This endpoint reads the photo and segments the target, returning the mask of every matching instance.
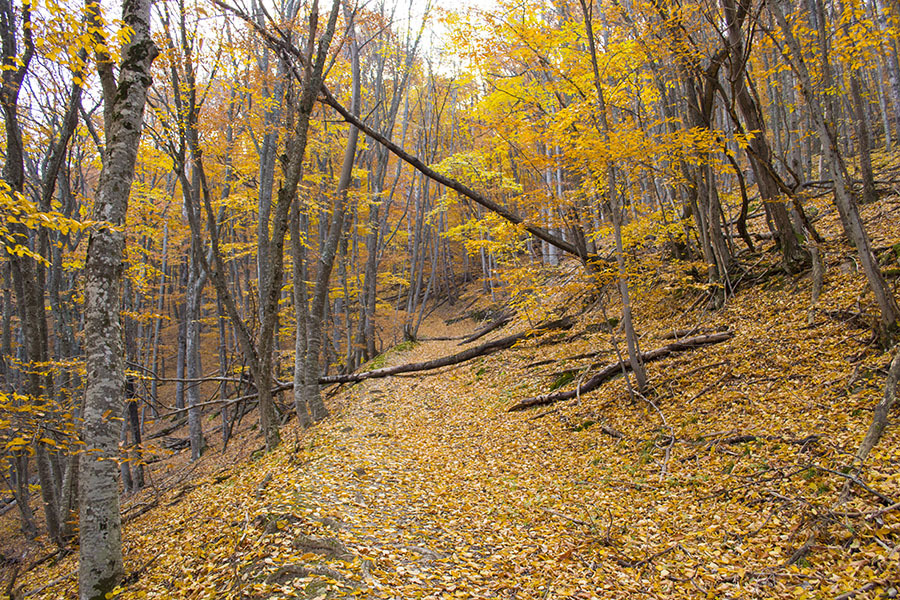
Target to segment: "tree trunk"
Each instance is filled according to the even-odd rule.
[[[859,214],[857,204],[852,194],[851,182],[842,158],[838,151],[832,127],[826,116],[827,112],[823,111],[807,68],[800,45],[785,17],[784,0],[775,0],[770,6],[783,33],[790,52],[790,59],[821,139],[824,158],[833,178],[835,202],[843,218],[847,232],[858,253],[862,267],[880,310],[880,337],[884,343],[891,338],[900,318],[900,311],[891,289],[885,281],[878,263],[871,250],[869,238]]]
[[[351,180],[353,164],[355,160],[359,131],[358,127],[350,126],[338,186],[335,192],[336,198],[326,240],[320,248],[319,264],[309,314],[309,320],[306,325],[307,336],[303,368],[305,370],[304,402],[308,408],[310,417],[314,423],[328,417],[328,412],[324,405],[318,381],[320,365],[319,356],[323,340],[323,325],[328,294],[330,277],[342,231],[347,193]],[[357,114],[360,106],[360,80],[359,51],[352,24],[349,39],[352,71],[353,75],[351,108],[352,114]]]
[[[769,217],[781,251],[784,268],[789,273],[795,272],[809,261],[808,253],[804,250],[792,225],[788,211],[777,182],[765,126],[760,109],[750,92],[748,85],[749,75],[746,70],[747,62],[745,58],[749,50],[745,48],[742,28],[751,0],[721,0],[728,30],[730,76],[733,95],[745,122],[744,130],[754,133],[748,144],[750,162],[765,209]]]
[[[898,349],[893,358],[889,367],[882,399],[876,406],[868,429],[855,455],[855,459],[861,467],[871,451],[880,440],[889,422],[889,414],[896,401],[898,381],[900,377],[900,349]]]
[[[124,574],[121,543],[121,524],[116,472],[117,446],[117,420],[122,411],[124,390],[124,367],[121,343],[120,290],[123,275],[125,242],[124,223],[140,137],[147,90],[151,82],[150,65],[158,53],[150,34],[150,0],[134,0],[123,5],[123,22],[133,31],[123,51],[117,82],[113,73],[113,66],[103,44],[97,43],[97,60],[103,91],[106,139],[105,152],[93,218],[100,222],[90,236],[85,267],[85,329],[86,379],[83,436],[86,450],[79,461],[80,531],[79,592],[81,600],[104,600],[121,581]],[[95,23],[100,20],[98,1],[88,0],[88,9]],[[98,38],[103,35],[98,27],[93,35]]]
[[[160,279],[156,310],[158,316],[154,319],[153,330],[151,366],[153,378],[150,390],[150,399],[153,417],[158,417],[158,391],[159,349],[162,319],[165,303],[166,276],[168,265],[168,225],[164,224],[163,232],[161,264],[160,269]]]
[[[613,224],[616,249],[616,257],[618,273],[618,284],[623,306],[623,322],[629,359],[640,393],[644,392],[647,385],[647,377],[642,360],[637,336],[633,324],[628,279],[624,258],[624,250],[621,230],[623,214],[619,199],[616,182],[616,172],[612,162],[606,165],[607,200]],[[591,12],[585,0],[580,0],[588,41],[592,65],[594,86],[597,97],[597,109],[601,137],[607,145],[610,140],[609,133],[610,129],[600,77],[595,44]]]
[[[185,341],[185,352],[186,372],[188,380],[196,380],[202,377],[199,366],[200,340],[199,335],[203,289],[207,278],[206,272],[201,269],[197,255],[203,250],[192,245],[192,257],[190,263],[190,270],[185,311],[186,330]],[[202,429],[201,409],[195,405],[200,404],[200,384],[196,381],[191,381],[186,388],[185,399],[188,410],[189,433],[191,448],[191,460],[199,459],[204,449],[205,445]]]
[[[27,451],[12,451],[13,462],[11,469],[15,483],[12,491],[22,519],[22,531],[27,540],[33,540],[38,534],[33,511],[30,504],[29,467],[29,457]]]
[[[857,141],[857,146],[860,174],[862,178],[862,201],[867,204],[877,201],[878,197],[875,186],[871,154],[871,140],[861,85],[861,73],[859,69],[853,69],[850,75],[850,84],[852,104]]]
[[[184,409],[185,375],[186,358],[187,312],[187,302],[185,301],[180,315],[176,314],[176,318],[178,319],[176,365],[175,409],[179,410]],[[185,273],[188,272],[189,267],[185,267]]]
[[[305,382],[305,360],[308,341],[309,305],[307,278],[307,261],[306,254],[307,239],[306,235],[309,227],[308,218],[301,212],[299,203],[295,208],[291,224],[291,234],[293,269],[293,297],[296,322],[295,341],[295,357],[293,373],[294,390],[293,388],[294,405],[300,427],[307,428],[311,423],[306,401]]]
[[[20,364],[16,378],[25,394],[35,399],[52,390],[40,376],[36,364],[47,360],[46,322],[43,289],[40,285],[35,261],[32,257],[13,252],[12,248],[18,245],[30,250],[29,232],[24,226],[9,219],[9,237],[2,249],[7,258],[15,294],[20,330],[17,358]],[[3,54],[2,86],[0,92],[6,138],[3,181],[11,194],[22,195],[25,190],[25,171],[23,139],[18,116],[18,102],[20,90],[34,53],[30,3],[24,3],[19,11],[7,0],[0,3],[0,32]],[[37,532],[31,507],[29,503],[28,458],[24,452],[15,451],[16,487],[14,491],[23,520],[23,530],[30,540]],[[56,519],[52,512],[47,514],[47,521],[52,537],[56,538]],[[49,479],[45,470],[46,461],[38,461],[39,477]],[[23,54],[18,56],[17,37],[21,33],[24,46]],[[45,507],[49,496],[44,495]],[[7,374],[12,378],[13,368]],[[17,25],[21,25],[21,31],[17,31]]]

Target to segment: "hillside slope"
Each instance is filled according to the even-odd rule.
[[[574,400],[524,412],[506,412],[516,401],[559,385],[571,387],[616,356],[602,311],[587,311],[570,332],[547,334],[500,353],[439,371],[370,381],[340,390],[330,401],[331,419],[307,432],[286,427],[283,446],[269,456],[252,450],[261,444],[250,429],[225,457],[210,452],[191,468],[180,462],[177,478],[130,501],[126,515],[154,502],[156,507],[126,523],[126,568],[133,574],[121,598],[645,598],[871,598],[896,595],[900,561],[900,429],[892,426],[872,455],[849,503],[832,509],[848,476],[842,471],[863,435],[880,396],[890,355],[878,349],[856,315],[868,307],[865,282],[855,269],[849,248],[827,246],[826,294],[808,322],[809,280],[778,275],[746,282],[722,310],[710,311],[677,285],[678,273],[664,273],[638,295],[637,322],[645,351],[665,344],[672,329],[731,329],[735,336],[726,343],[687,352],[648,365],[654,391],[645,399],[631,396],[622,377]],[[22,575],[17,584],[37,598],[74,598],[74,556]],[[390,350],[379,362],[398,364],[443,356],[460,350],[456,341],[427,341]],[[477,326],[470,319],[448,327],[446,308],[422,326],[423,337],[464,335]],[[876,247],[900,243],[900,232],[892,231],[890,213],[868,215],[870,223],[883,223]],[[526,315],[485,340],[529,326]]]

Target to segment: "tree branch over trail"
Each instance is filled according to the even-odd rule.
[[[452,355],[427,361],[382,368],[360,373],[319,377],[319,384],[354,383],[367,379],[387,377],[403,373],[431,370],[460,363],[505,349],[509,348],[518,342],[541,331],[571,328],[574,324],[574,319],[569,317],[543,323],[530,330],[488,342]]]
[[[331,107],[347,122],[356,127],[428,178],[449,188],[516,225],[521,225],[525,231],[555,247],[579,259],[588,264],[597,258],[539,226],[526,224],[526,219],[515,212],[493,201],[465,185],[432,169],[420,159],[407,152],[397,144],[355,116],[338,101],[323,82],[320,91],[321,95],[319,101]],[[304,67],[307,61],[303,52],[277,26],[271,24],[279,34],[273,34],[251,18],[243,11],[220,0],[213,0],[215,5],[238,16],[262,36],[271,47],[292,56]],[[294,75],[300,80],[300,74],[294,69]]]
[[[427,177],[447,187],[516,225],[521,225],[525,231],[555,247],[582,260],[586,263],[596,258],[581,251],[574,245],[554,235],[544,228],[527,224],[525,218],[505,207],[493,201],[465,185],[432,169],[417,157],[412,155],[354,115],[340,104],[327,87],[322,85],[320,101],[334,109],[344,120],[360,129],[368,136],[387,148],[399,158]]]
[[[574,398],[578,395],[591,391],[623,372],[631,369],[631,363],[626,360],[613,363],[608,365],[576,389],[527,398],[509,408],[508,412],[518,411],[537,406],[543,406]],[[698,336],[682,340],[641,354],[641,360],[645,363],[667,357],[674,353],[703,346],[721,343],[733,337],[733,330],[719,333]]]

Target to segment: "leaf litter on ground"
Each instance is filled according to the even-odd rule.
[[[830,598],[857,591],[856,598],[892,596],[900,579],[900,518],[861,486],[839,511],[831,510],[847,476],[844,468],[863,435],[880,392],[888,356],[871,344],[869,333],[830,315],[872,310],[864,279],[848,264],[848,248],[826,245],[827,287],[811,325],[805,325],[811,286],[805,277],[774,276],[745,288],[717,312],[699,306],[689,313],[661,278],[637,295],[636,317],[644,350],[664,344],[667,332],[684,327],[732,329],[736,335],[727,343],[673,356],[650,366],[652,402],[630,397],[622,377],[572,401],[521,413],[505,412],[516,399],[546,392],[563,370],[574,370],[573,386],[592,363],[615,360],[604,317],[593,311],[581,317],[585,334],[567,343],[547,344],[536,338],[503,352],[430,373],[368,381],[344,389],[330,401],[333,418],[306,432],[287,426],[281,448],[262,456],[253,426],[246,426],[227,454],[207,453],[193,468],[192,481],[164,488],[158,507],[128,522],[125,529],[126,571],[139,575],[122,588],[120,598],[698,598]],[[859,479],[886,498],[900,499],[900,430],[890,427]],[[18,583],[27,591],[57,581],[34,598],[75,598],[74,556],[24,574]],[[381,359],[387,366],[436,358],[458,351],[456,340],[407,345]],[[471,331],[472,322],[444,323],[453,314],[445,307],[422,325],[427,337],[457,337]],[[126,508],[155,500],[153,487],[127,502]],[[172,479],[189,467],[176,455],[172,472],[155,476]],[[874,236],[876,247],[900,242],[882,229]],[[521,317],[491,337],[529,326]]]

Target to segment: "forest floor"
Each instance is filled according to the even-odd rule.
[[[132,574],[120,598],[584,598],[895,598],[900,583],[900,428],[891,426],[871,456],[848,503],[834,507],[848,476],[843,470],[864,434],[882,390],[889,355],[877,348],[858,313],[872,313],[871,297],[847,247],[826,243],[827,275],[824,295],[808,322],[809,276],[774,275],[742,283],[740,292],[718,311],[690,305],[696,297],[675,269],[659,273],[637,293],[636,320],[644,351],[669,343],[663,336],[675,329],[730,329],[735,335],[728,341],[648,364],[652,390],[646,399],[631,397],[622,377],[574,400],[521,412],[506,412],[519,399],[547,392],[555,384],[567,389],[616,357],[604,313],[586,311],[571,331],[535,337],[509,350],[439,371],[368,381],[342,389],[327,401],[332,418],[305,432],[288,423],[281,448],[267,455],[250,420],[225,455],[213,449],[191,466],[184,451],[154,468],[153,485],[124,504],[126,570]],[[75,559],[72,555],[22,574],[16,584],[36,598],[75,598]],[[878,248],[900,243],[900,200],[865,209]],[[378,360],[390,366],[458,352],[457,341],[429,341],[398,346]],[[420,331],[423,337],[461,336],[478,326],[470,319],[447,326],[454,309],[446,306],[430,316]],[[526,314],[475,344],[529,327]]]

